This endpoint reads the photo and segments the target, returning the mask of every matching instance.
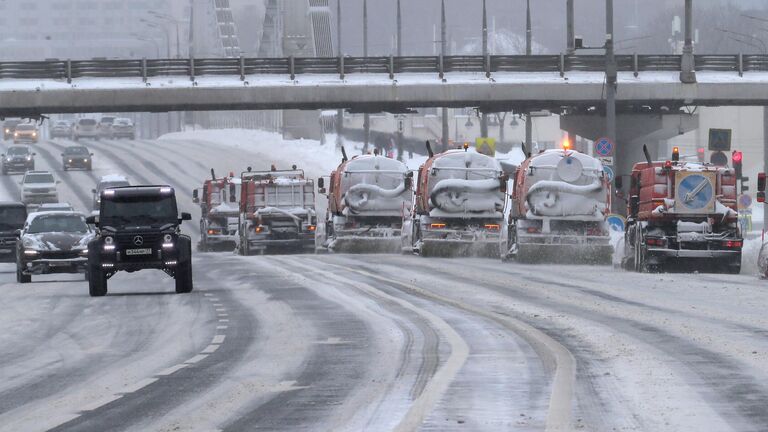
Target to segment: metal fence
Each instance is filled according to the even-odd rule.
[[[200,76],[238,76],[244,81],[248,75],[286,75],[294,79],[299,74],[318,74],[337,75],[342,80],[347,74],[386,74],[391,78],[398,74],[411,73],[435,74],[441,77],[448,72],[483,73],[489,76],[495,73],[512,72],[558,72],[563,76],[569,72],[599,72],[605,70],[606,61],[603,55],[537,55],[533,56],[457,56],[386,57],[272,58],[141,59],[135,60],[63,60],[28,62],[0,62],[0,79],[50,79],[71,81],[78,78],[140,78],[146,81],[151,77],[168,76],[188,77],[193,81]],[[764,55],[699,55],[695,56],[696,71],[715,71],[740,73],[755,71],[768,71],[768,56]],[[619,72],[633,72],[638,76],[641,72],[658,71],[681,71],[681,55],[617,55],[616,60]]]

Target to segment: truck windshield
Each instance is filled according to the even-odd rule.
[[[119,196],[109,197],[102,200],[100,215],[100,224],[104,226],[149,225],[163,225],[177,222],[178,216],[176,201],[174,196],[160,195],[151,195],[129,196]]]
[[[53,232],[84,233],[88,231],[88,227],[86,223],[85,218],[79,215],[46,215],[44,216],[39,216],[33,219],[29,226],[28,233],[33,234]]]
[[[24,224],[27,215],[25,209],[21,207],[0,207],[0,230],[7,230],[20,229]]]

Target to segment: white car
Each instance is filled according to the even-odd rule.
[[[59,202],[57,187],[58,182],[50,172],[46,171],[27,171],[21,182],[21,201],[26,205],[34,204],[55,203]]]
[[[110,175],[102,176],[97,184],[96,188],[92,189],[93,206],[93,210],[98,210],[100,207],[101,192],[106,189],[120,187],[130,186],[128,179],[121,175],[112,174]]]
[[[74,212],[75,210],[71,204],[65,202],[63,203],[50,203],[42,204],[34,211],[39,212],[50,212],[54,211],[59,212]]]
[[[97,140],[100,139],[100,132],[98,123],[95,119],[89,118],[82,118],[77,121],[74,128],[73,136],[74,140],[78,140],[82,138],[95,139]]]

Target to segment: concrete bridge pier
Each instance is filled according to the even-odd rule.
[[[665,147],[659,144],[674,137],[699,128],[699,116],[682,113],[673,114],[621,114],[617,116],[617,141],[614,156],[614,172],[618,175],[630,175],[633,164],[645,160],[643,145],[647,146],[651,156],[655,160],[664,160],[670,158]],[[605,120],[602,116],[577,114],[561,116],[561,128],[569,133],[594,141],[603,136],[605,132]],[[626,203],[622,200],[614,198],[613,203],[613,212],[621,214],[626,213]]]

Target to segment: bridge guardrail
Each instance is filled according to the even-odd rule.
[[[605,70],[605,57],[601,55],[539,55],[531,56],[513,55],[508,56],[444,56],[373,57],[279,58],[225,58],[117,60],[63,60],[8,62],[0,62],[0,79],[38,79],[69,80],[80,78],[120,78],[137,77],[145,79],[161,76],[185,76],[194,79],[199,76],[238,76],[242,79],[249,75],[289,75],[318,74],[337,75],[341,78],[351,74],[387,74],[391,77],[404,73],[419,73],[441,75],[452,72],[480,73],[527,72],[559,72],[563,75],[569,72],[600,72]],[[697,71],[712,71],[742,73],[752,71],[768,71],[768,55],[739,55],[695,55],[695,66]],[[617,55],[616,60],[618,71],[639,73],[653,71],[681,71],[682,55]]]

